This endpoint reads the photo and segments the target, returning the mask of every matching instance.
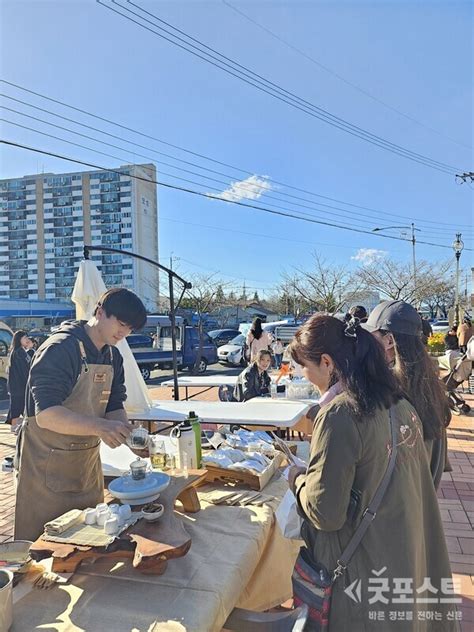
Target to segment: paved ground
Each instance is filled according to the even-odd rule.
[[[449,457],[454,471],[444,476],[438,493],[443,522],[454,578],[460,583],[462,599],[463,632],[472,632],[474,624],[474,446],[474,415],[454,417],[448,430]],[[15,496],[12,475],[0,472],[0,542],[13,539],[14,501]],[[13,454],[15,441],[8,426],[0,425],[0,459]],[[172,389],[150,386],[152,398],[163,399],[171,398]],[[200,399],[216,400],[217,388],[203,395]],[[474,407],[474,396],[467,395],[466,400]],[[181,395],[184,399],[184,388]]]

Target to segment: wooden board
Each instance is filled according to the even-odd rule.
[[[247,485],[252,489],[259,491],[263,489],[267,485],[285,459],[284,453],[277,453],[274,457],[270,465],[260,474],[254,474],[249,471],[225,469],[211,464],[206,464],[207,474],[205,478],[206,482],[213,482],[218,481],[224,483],[235,483]]]
[[[50,542],[40,538],[30,547],[30,556],[37,561],[53,556],[52,571],[68,573],[73,572],[84,559],[103,557],[132,559],[133,566],[142,573],[161,574],[166,570],[167,560],[184,556],[191,546],[191,540],[181,520],[175,514],[175,500],[180,501],[185,512],[195,512],[200,510],[199,500],[194,487],[206,479],[207,470],[202,470],[189,470],[188,479],[181,476],[172,476],[170,484],[160,495],[158,502],[164,505],[164,514],[157,522],[151,523],[141,519],[125,531],[108,547],[90,547],[64,543]],[[134,510],[140,509],[140,506],[134,506]]]

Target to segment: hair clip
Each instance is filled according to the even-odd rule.
[[[359,327],[360,329],[360,319],[354,316],[352,316],[347,322],[347,323],[344,330],[344,335],[347,337],[353,338],[357,338],[357,331]]]

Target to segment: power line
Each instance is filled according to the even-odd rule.
[[[282,37],[267,27],[257,21],[240,9],[239,9],[226,0],[221,0],[223,4],[280,42],[321,69],[330,74],[372,100],[416,124],[458,145],[469,149],[473,148],[437,130],[379,98],[367,90],[356,84],[314,58],[298,47],[292,44]]]
[[[309,200],[307,200],[311,205],[302,204],[294,201],[292,205],[316,211],[325,215],[342,217],[344,220],[350,219],[351,222],[356,223],[363,226],[367,226],[367,222],[363,220],[361,221],[354,217],[351,211],[319,202],[317,203],[328,208],[333,209],[332,213],[318,208]],[[96,142],[100,142],[95,138],[81,133],[63,126],[58,125],[45,120],[19,111],[5,106],[1,106],[6,110],[13,112],[17,114],[68,132]],[[204,175],[195,172],[187,169],[180,168],[166,162],[158,161],[151,157],[134,151],[134,155],[150,160],[154,161],[158,164],[163,164],[177,170],[216,182],[228,187],[230,183]],[[266,197],[287,203],[288,201],[279,197],[269,194],[263,187],[262,194]],[[255,186],[249,184],[239,183],[239,188],[251,192],[255,192]],[[374,222],[379,219],[380,215],[376,214],[373,218],[372,216],[360,213],[358,214],[362,217],[368,217],[372,226]],[[99,141],[102,143],[111,147],[125,151],[130,151],[130,150],[114,144],[108,143],[104,141]],[[437,237],[436,233],[438,232],[444,235],[446,234],[446,230],[439,228],[430,228],[429,230]],[[102,152],[97,152],[113,158],[123,160],[127,159]],[[51,136],[54,138],[63,142],[69,143],[72,142],[56,136]],[[106,135],[110,135],[97,128],[91,128],[98,132]],[[42,134],[44,133],[28,126],[27,129]],[[78,145],[81,147],[93,151],[98,151],[94,149],[83,145]],[[179,176],[162,172],[163,174],[180,179]],[[18,124],[4,119],[7,123],[15,125],[20,125]],[[82,123],[68,119],[69,120],[78,125],[82,125]],[[305,199],[290,195],[289,197],[300,199]],[[278,208],[285,208],[278,205],[272,205]],[[425,231],[426,236],[430,236],[430,233]],[[333,211],[342,211],[342,214]],[[224,174],[225,177],[231,177]],[[113,137],[118,138],[117,136],[113,135]],[[151,150],[154,153],[159,153]],[[305,214],[305,213],[300,211],[300,213]],[[30,106],[34,108],[36,106]],[[313,214],[308,214],[312,216]]]
[[[39,134],[80,148],[85,149],[122,162],[129,162],[126,157],[118,156],[68,140],[52,134],[2,118],[0,120],[7,123]],[[233,203],[238,203],[234,200],[230,200],[222,196],[220,189],[173,174],[161,171],[162,174],[187,183],[207,188],[207,192],[197,192],[208,198],[216,199]],[[307,213],[298,210],[298,216],[294,210],[270,202],[267,206],[268,211],[275,209],[281,212],[289,213],[291,217],[301,219],[311,218],[320,217],[311,213]],[[350,219],[352,226],[337,224],[339,228],[353,228],[354,224],[359,229],[367,229],[367,223],[362,220],[351,218],[342,217],[346,220]],[[336,213],[329,213],[326,211],[318,211],[329,216],[340,215]],[[332,226],[333,224],[326,222],[320,221],[320,223]],[[218,193],[210,193],[208,189],[212,189]],[[433,236],[438,239],[438,234]],[[426,236],[431,236],[427,232]],[[368,234],[369,230],[365,230]]]
[[[170,183],[143,177],[135,174],[127,174],[129,177],[146,182],[162,186],[166,188],[183,192],[208,199],[216,199],[224,203],[235,205],[240,207],[253,209],[273,215],[295,219],[311,223],[368,235],[380,237],[380,238],[406,242],[410,242],[410,240],[400,237],[389,235],[384,235],[365,230],[299,216],[290,213],[286,213],[258,205],[237,201],[225,200],[191,189],[170,184]],[[57,158],[96,169],[118,174],[123,176],[123,171],[105,167],[89,162],[69,157],[53,152],[43,150],[5,139],[0,139],[0,143],[10,146]],[[417,243],[421,244],[450,249],[452,248],[446,245],[418,240]],[[473,249],[465,248],[466,252]]]
[[[49,101],[117,127],[143,137],[213,163],[235,170],[250,176],[255,175],[254,172],[226,163],[200,153],[181,147],[127,126],[61,101],[34,91],[6,80],[0,79],[1,82]],[[471,225],[458,224],[454,227],[448,223],[437,221],[432,221],[410,216],[383,211],[366,206],[355,204],[320,194],[301,188],[293,186],[273,178],[268,178],[271,183],[308,195],[355,208],[375,212],[378,218],[381,214],[396,218],[414,220],[420,225],[425,224],[444,225],[457,230],[461,227],[471,227]],[[2,96],[68,121],[117,139],[123,140],[121,137],[66,117],[15,98],[8,95],[2,94]],[[192,162],[155,150],[151,150],[159,154],[177,161],[220,175],[231,178],[237,177],[204,167]],[[309,200],[283,192],[287,197],[310,202]],[[151,149],[133,141],[125,140],[127,143],[150,150]],[[335,207],[318,202],[321,206]]]
[[[225,56],[154,15],[129,0],[127,2],[141,11],[182,34],[191,41],[198,42],[200,46],[213,52],[220,57],[207,52],[131,10],[115,0],[111,0],[113,4],[142,20],[145,24],[138,21],[99,0],[96,1],[104,7],[191,54],[267,94],[307,114],[343,131],[400,156],[436,170],[452,175],[459,169],[410,150],[387,140],[334,115],[329,112],[298,96]],[[169,37],[145,25],[147,24],[166,33]]]

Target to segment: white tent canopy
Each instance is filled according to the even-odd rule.
[[[71,298],[76,307],[76,319],[81,320],[89,320],[100,296],[107,290],[101,275],[94,262],[90,260],[82,260],[80,264]],[[135,413],[149,410],[152,405],[147,388],[134,357],[126,340],[124,339],[116,345],[123,357],[127,398],[125,404],[126,412]]]

